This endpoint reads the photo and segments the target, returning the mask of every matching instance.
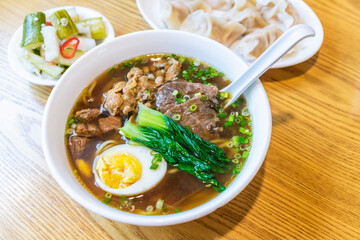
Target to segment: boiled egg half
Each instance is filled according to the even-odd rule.
[[[162,158],[162,161],[158,163],[157,169],[150,169],[153,157],[151,153],[152,150],[144,146],[138,146],[126,144],[117,145],[108,149],[96,157],[93,168],[96,183],[103,190],[116,195],[124,195],[128,196],[143,193],[157,185],[161,181],[165,174],[167,169],[167,164]]]

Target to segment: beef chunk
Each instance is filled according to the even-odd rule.
[[[92,108],[86,108],[88,109],[83,109],[75,113],[75,117],[79,117],[85,121],[86,122],[92,121],[93,120],[97,118],[101,113],[100,109]]]
[[[169,63],[170,65],[168,69],[166,70],[165,75],[165,81],[167,81],[175,79],[179,74],[181,69],[182,63],[178,61],[173,58],[170,58]]]
[[[216,126],[219,121],[217,117],[215,110],[211,108],[212,102],[210,101],[200,101],[199,97],[195,97],[184,103],[176,105],[166,111],[164,114],[172,118],[174,114],[180,114],[181,118],[179,122],[180,125],[185,126],[187,125],[190,126],[192,132],[193,132],[202,138],[208,140],[218,137],[217,131],[220,129]],[[198,107],[195,111],[190,111],[190,106],[194,104]]]
[[[194,98],[195,93],[200,93],[209,97],[209,101],[213,103],[214,105],[218,103],[216,98],[218,90],[215,86],[205,85],[198,83],[191,83],[183,81],[175,81],[166,83],[158,89],[156,101],[156,104],[159,110],[164,113],[175,105],[175,99],[173,95],[172,95],[175,89],[180,93],[184,95],[188,95],[190,98]]]
[[[92,123],[81,123],[77,125],[75,132],[78,136],[86,137],[90,137],[101,136],[102,134],[101,130],[100,129],[96,124]]]
[[[101,130],[103,133],[107,133],[114,130],[117,131],[121,126],[121,121],[120,117],[116,117],[110,116],[111,117],[101,118],[98,120],[99,126]]]
[[[75,155],[76,155],[82,152],[90,142],[90,139],[85,137],[72,136],[70,139],[69,144],[71,152]]]

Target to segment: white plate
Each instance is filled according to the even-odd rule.
[[[49,86],[53,86],[59,81],[52,79],[44,79],[39,77],[27,70],[24,66],[23,61],[19,57],[18,53],[20,50],[20,44],[22,37],[23,24],[21,25],[13,35],[8,46],[8,58],[10,65],[17,74],[26,79],[30,82],[35,84]],[[98,17],[102,17],[106,28],[106,32],[107,36],[102,42],[107,42],[115,37],[114,29],[110,22],[105,16],[98,12],[92,9],[84,7],[76,6],[62,6],[64,7],[59,7],[43,11],[47,17],[51,15],[55,11],[63,9],[67,9],[75,7],[80,19],[84,19]]]
[[[279,68],[291,66],[305,61],[313,56],[319,49],[323,41],[324,34],[322,26],[320,21],[316,15],[310,7],[305,3],[301,0],[288,0],[292,5],[302,20],[304,24],[311,26],[316,32],[316,36],[312,38],[308,38],[304,40],[297,45],[298,49],[297,53],[293,55],[283,58],[273,65],[272,68]],[[167,29],[163,22],[161,21],[160,17],[160,4],[161,0],[137,0],[137,5],[141,14],[150,26],[155,29]]]

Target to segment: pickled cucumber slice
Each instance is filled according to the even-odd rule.
[[[26,15],[25,17],[23,25],[23,35],[21,43],[21,47],[24,47],[30,50],[33,49],[38,48],[44,43],[44,39],[42,34],[41,32],[42,24],[45,24],[46,20],[46,17],[44,13],[40,12],[37,12]]]
[[[57,78],[65,69],[56,65],[52,65],[45,61],[43,57],[37,55],[32,53],[28,53],[28,58],[27,60],[37,68],[43,71],[49,75],[54,78]]]
[[[106,38],[106,30],[105,25],[101,17],[99,18],[93,18],[80,21],[80,23],[84,25],[85,26],[90,26],[91,36],[94,39],[101,39]]]
[[[55,12],[49,17],[51,24],[56,28],[59,39],[62,40],[71,36],[78,33],[79,32],[77,27],[73,20],[71,18],[66,10],[62,9]]]

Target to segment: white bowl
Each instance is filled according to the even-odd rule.
[[[235,197],[243,190],[256,174],[263,162],[269,145],[272,127],[270,106],[265,92],[260,80],[256,81],[245,93],[252,119],[253,127],[253,136],[252,149],[242,171],[227,189],[209,202],[190,210],[174,214],[158,216],[143,216],[120,211],[104,204],[84,189],[74,176],[67,157],[64,136],[66,122],[69,114],[76,100],[81,92],[97,76],[113,65],[134,57],[148,54],[161,53],[172,53],[200,59],[220,70],[231,79],[235,79],[247,69],[247,64],[230,50],[217,42],[207,38],[190,33],[167,30],[150,30],[124,35],[91,50],[66,71],[51,93],[45,109],[42,125],[42,144],[45,157],[54,178],[69,196],[89,210],[112,220],[137,225],[157,226],[177,224],[196,219],[208,214],[227,203]]]
[[[30,82],[34,84],[42,85],[47,86],[53,86],[59,81],[52,79],[40,78],[26,69],[22,61],[19,56],[20,47],[21,39],[22,39],[23,25],[21,25],[12,36],[8,46],[8,58],[10,65],[17,74],[26,79]],[[98,17],[102,17],[105,25],[107,37],[101,41],[106,42],[113,39],[115,35],[113,27],[110,22],[105,16],[98,12],[92,9],[84,7],[76,6],[63,6],[43,11],[47,17],[51,15],[55,11],[63,9],[67,9],[75,7],[78,14],[79,14],[80,20],[85,19]]]
[[[302,20],[304,24],[311,26],[314,30],[316,34],[315,37],[305,39],[298,44],[298,49],[297,53],[286,57],[281,59],[270,68],[281,68],[291,66],[305,61],[313,56],[320,48],[322,44],[324,35],[322,25],[320,21],[314,12],[304,1],[300,0],[288,0],[292,5]],[[167,29],[167,28],[160,18],[160,6],[161,0],[155,0],[151,1],[145,0],[137,0],[137,5],[141,14],[145,20],[152,28],[157,29]]]

